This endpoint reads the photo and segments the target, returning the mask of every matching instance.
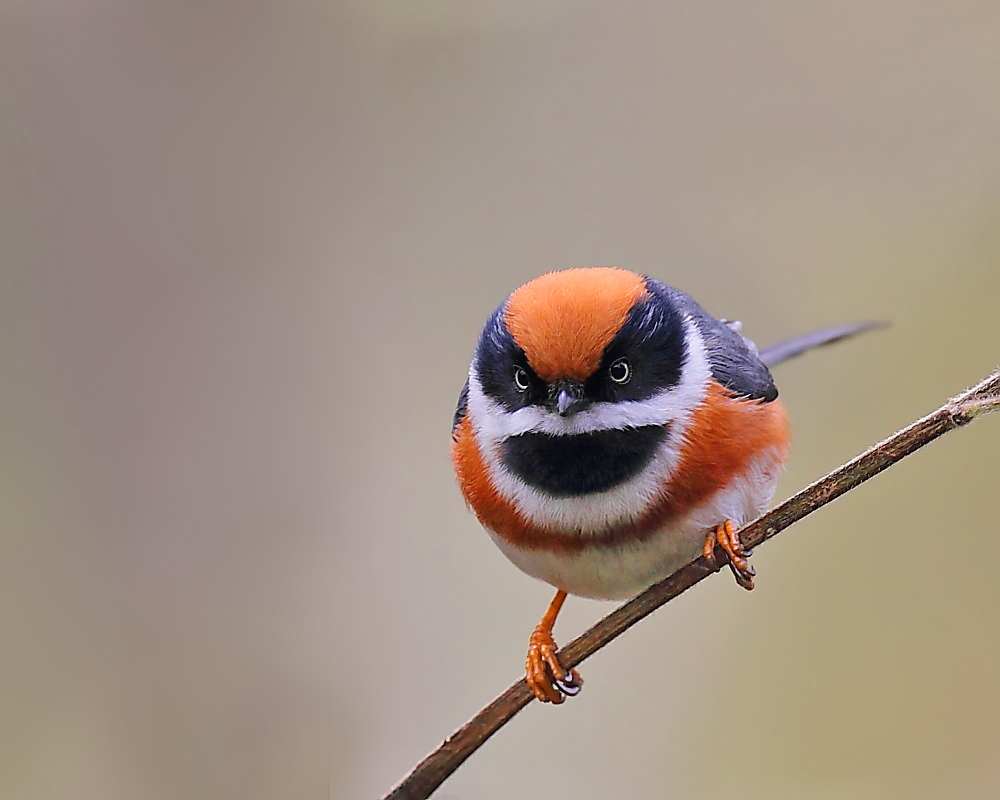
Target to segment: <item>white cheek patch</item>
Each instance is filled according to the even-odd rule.
[[[686,428],[692,413],[705,396],[711,373],[703,341],[691,320],[686,318],[687,353],[678,384],[643,401],[601,402],[568,417],[537,407],[527,407],[511,413],[483,392],[474,365],[470,370],[468,412],[476,439],[493,482],[498,491],[534,524],[551,529],[565,530],[568,535],[597,531],[636,520],[657,501],[679,459]],[[606,491],[571,497],[555,497],[537,489],[509,471],[503,464],[500,453],[501,444],[511,436],[532,432],[558,436],[668,424],[670,430],[646,468],[624,483]]]
[[[665,390],[642,401],[596,402],[587,408],[564,418],[556,412],[536,406],[525,407],[513,412],[506,411],[498,402],[484,395],[478,385],[470,382],[469,406],[476,428],[488,430],[492,438],[501,441],[524,433],[542,433],[556,436],[573,435],[605,430],[621,430],[652,425],[662,425],[674,420],[685,411],[689,399],[677,393],[676,388]]]

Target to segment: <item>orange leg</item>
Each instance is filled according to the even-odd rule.
[[[556,655],[557,646],[553,638],[552,631],[557,617],[567,595],[561,590],[556,593],[546,612],[530,637],[525,667],[527,684],[539,701],[560,704],[564,701],[566,696],[573,696],[579,692],[584,682],[575,669],[568,672],[560,664]]]
[[[748,561],[748,556],[731,521],[728,520],[712,529],[707,535],[702,554],[713,565],[717,563],[715,548],[718,544],[728,556],[730,567],[738,584],[749,591],[753,589],[755,571]]]

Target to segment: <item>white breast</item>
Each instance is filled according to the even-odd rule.
[[[600,599],[626,599],[634,596],[653,583],[667,576],[699,555],[708,531],[728,519],[739,528],[759,516],[769,505],[774,494],[783,464],[783,455],[776,450],[761,454],[746,472],[687,515],[649,536],[641,542],[633,541],[614,546],[593,546],[574,553],[527,549],[513,545],[491,532],[494,542],[517,567],[528,574],[575,595]]]

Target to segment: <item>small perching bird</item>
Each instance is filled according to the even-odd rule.
[[[754,573],[736,531],[763,511],[771,501],[788,452],[788,423],[767,365],[873,327],[871,322],[832,328],[784,342],[760,353],[740,332],[740,324],[713,318],[687,295],[663,283],[623,269],[587,268],[548,273],[516,289],[493,313],[483,329],[454,418],[452,459],[464,497],[500,549],[521,570],[556,587],[557,593],[529,640],[526,680],[538,700],[560,703],[583,686],[577,671],[566,671],[558,661],[552,629],[567,594],[604,599],[628,599],[702,553],[711,559],[720,545],[740,586],[752,589]]]

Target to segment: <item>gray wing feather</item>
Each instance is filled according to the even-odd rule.
[[[777,398],[778,392],[768,367],[758,355],[756,346],[740,333],[741,327],[738,322],[720,320],[709,314],[688,295],[659,281],[649,280],[650,290],[667,295],[672,302],[692,319],[704,340],[713,377],[716,381],[737,396],[769,402]]]

